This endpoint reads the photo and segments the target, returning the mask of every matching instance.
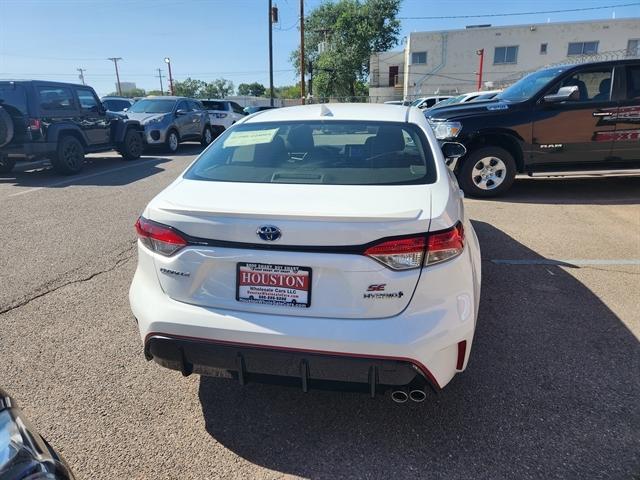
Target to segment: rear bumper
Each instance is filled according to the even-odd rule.
[[[157,334],[148,334],[144,342],[145,356],[168,368],[180,371],[185,375],[195,373],[236,379],[243,385],[248,382],[275,383],[301,387],[305,392],[310,388],[348,389],[365,390],[374,395],[392,387],[412,385],[421,386],[428,384],[435,389],[440,388],[427,368],[412,360],[377,356],[361,356],[287,348],[276,348],[203,339]]]

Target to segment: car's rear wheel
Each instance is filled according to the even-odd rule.
[[[61,174],[68,175],[74,174],[79,172],[83,169],[85,157],[84,149],[80,141],[73,136],[64,136],[59,141],[57,151],[52,160],[52,164],[55,171]]]
[[[6,112],[4,108],[0,107],[0,147],[7,145],[13,138],[14,134],[14,130],[13,121],[10,115]]]
[[[209,145],[213,140],[213,136],[211,128],[207,126],[204,130],[203,133],[201,140],[201,145],[205,146],[205,147]]]
[[[166,142],[165,140],[166,147],[169,152],[174,153],[178,150],[179,146],[179,137],[177,131],[173,130],[170,130],[167,135]]]
[[[132,128],[129,128],[126,133],[123,141],[122,148],[119,152],[125,160],[134,160],[139,158],[142,154],[144,148],[144,144],[141,133],[137,131]]]
[[[516,173],[516,165],[513,156],[505,149],[498,147],[483,147],[470,153],[459,168],[457,175],[460,186],[466,195],[477,197],[491,197],[499,195],[507,191],[514,182]]]
[[[9,157],[5,154],[0,154],[0,173],[10,173],[13,169],[15,165],[16,161],[16,160]]]

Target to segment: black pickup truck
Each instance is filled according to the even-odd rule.
[[[143,128],[138,122],[108,111],[90,86],[44,81],[27,80],[22,81],[0,81],[0,173],[9,173],[13,168],[17,158],[31,159],[45,157],[50,159],[55,170],[63,174],[75,174],[83,168],[85,154],[113,150],[117,150],[125,160],[139,159],[144,147]]]
[[[466,146],[468,154],[452,165],[461,187],[466,194],[479,197],[495,196],[505,192],[513,183],[517,173],[558,176],[601,173],[640,173],[640,58],[546,68],[528,75],[505,90],[492,100],[440,108],[427,112],[427,117],[439,141],[460,142]]]

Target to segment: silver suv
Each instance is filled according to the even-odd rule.
[[[171,152],[177,152],[180,142],[192,140],[200,141],[202,145],[207,146],[213,139],[212,131],[208,113],[199,101],[185,97],[163,96],[161,97],[149,97],[139,100],[127,110],[126,115],[129,119],[137,120],[144,128],[145,141],[149,145],[163,145]]]

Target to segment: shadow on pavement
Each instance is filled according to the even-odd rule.
[[[421,404],[396,405],[386,396],[373,399],[361,394],[314,391],[304,394],[298,389],[252,384],[242,387],[228,380],[201,377],[199,393],[207,430],[213,439],[248,461],[279,472],[313,478],[537,478],[627,478],[640,472],[640,343],[613,312],[587,288],[558,266],[498,265],[484,261],[482,297],[476,337],[467,371],[457,376],[438,397],[434,395]],[[519,258],[543,258],[485,222],[475,222],[485,259],[499,257],[506,248]]]
[[[518,178],[509,191],[500,197],[485,200],[514,203],[551,204],[575,204],[620,205],[640,203],[640,176],[610,176],[608,177],[578,177],[555,178]]]
[[[118,157],[97,157],[93,156],[86,159],[84,169],[76,175],[67,176],[56,173],[47,161],[39,162],[35,165],[28,164],[24,166],[18,163],[12,173],[0,175],[0,184],[9,184],[20,187],[62,188],[73,185],[108,186],[117,186],[126,185],[159,173],[164,170],[158,166],[171,160],[170,158],[154,157],[148,157],[144,156],[139,159],[130,161],[123,161]]]

